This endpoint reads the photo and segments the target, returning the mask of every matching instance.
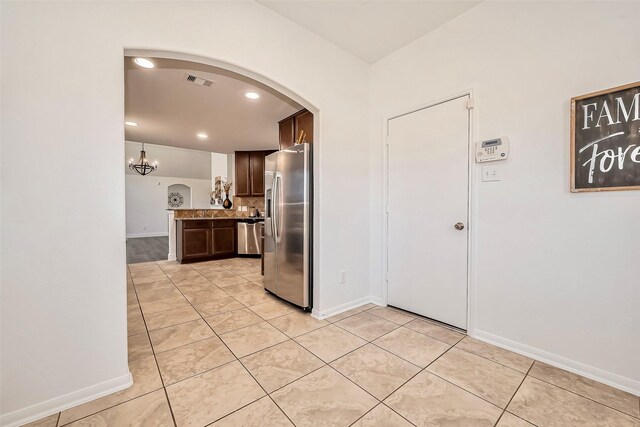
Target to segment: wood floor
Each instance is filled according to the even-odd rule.
[[[160,261],[167,260],[168,254],[168,236],[162,237],[128,238],[126,243],[127,253],[127,264],[130,264],[153,261]]]

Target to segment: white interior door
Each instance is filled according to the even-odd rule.
[[[388,125],[388,255],[388,304],[465,329],[467,325],[467,275],[468,219],[469,111],[467,107],[468,95],[389,120]],[[464,228],[455,228],[459,222]]]

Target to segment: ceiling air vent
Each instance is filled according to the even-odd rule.
[[[195,84],[195,85],[209,87],[215,84],[216,82],[214,81],[205,79],[188,73],[186,73],[184,79],[184,81]]]

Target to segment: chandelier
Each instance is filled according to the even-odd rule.
[[[129,162],[129,169],[134,170],[143,176],[148,174],[157,170],[158,166],[157,161],[150,165],[147,160],[146,155],[144,148],[144,143],[142,143],[142,147],[138,161],[134,163],[132,158]]]

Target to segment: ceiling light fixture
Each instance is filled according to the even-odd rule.
[[[130,126],[134,126],[132,127],[138,126],[138,123],[137,122],[129,121],[125,121],[125,125]]]
[[[198,133],[196,136],[201,139],[207,139],[208,137],[208,135],[204,133]]]
[[[138,173],[143,176],[148,174],[157,170],[158,166],[158,162],[156,160],[151,166],[148,162],[146,157],[146,153],[144,149],[144,143],[142,143],[142,147],[138,161],[134,164],[133,159],[130,159],[129,164],[129,169],[134,170]]]
[[[258,93],[252,92],[249,92],[245,93],[245,95],[247,98],[255,100],[256,99],[260,98],[260,95]]]
[[[134,63],[141,67],[150,69],[155,67],[155,64],[150,60],[145,58],[137,57],[133,59]]]

